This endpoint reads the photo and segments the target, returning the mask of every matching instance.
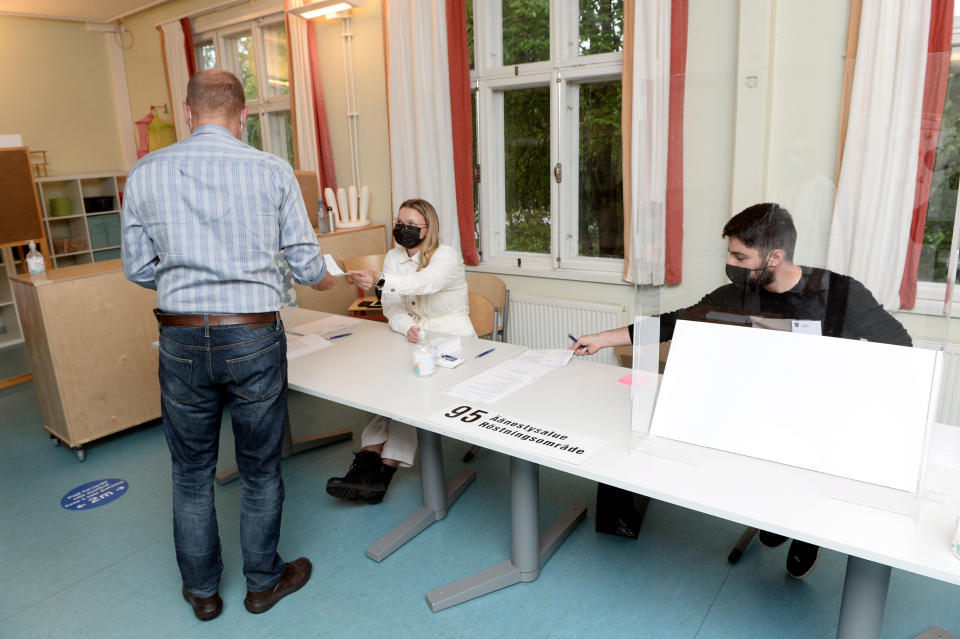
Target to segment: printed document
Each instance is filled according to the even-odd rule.
[[[497,402],[515,391],[528,385],[554,368],[538,364],[532,364],[516,360],[507,360],[446,390],[444,394],[468,400],[489,404]]]

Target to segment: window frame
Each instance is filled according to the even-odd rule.
[[[579,256],[579,183],[579,85],[596,82],[619,81],[622,76],[622,51],[579,56],[579,4],[563,0],[550,0],[550,60],[502,66],[502,0],[474,3],[474,68],[471,72],[471,86],[476,92],[478,138],[475,142],[481,178],[477,189],[481,269],[502,272],[538,271],[592,280],[619,281],[624,259]],[[539,254],[506,250],[503,91],[531,87],[548,87],[550,95],[550,174],[550,254]],[[557,183],[552,171],[559,161],[563,179]]]
[[[199,51],[202,46],[212,44],[214,48],[216,64],[218,68],[228,69],[226,39],[244,32],[250,32],[253,46],[253,59],[255,70],[257,89],[257,98],[246,100],[248,115],[258,117],[260,125],[260,134],[262,150],[288,160],[287,155],[281,155],[272,149],[271,122],[269,115],[287,111],[292,119],[292,106],[290,92],[285,95],[269,97],[267,89],[268,78],[263,28],[283,23],[286,35],[285,14],[281,12],[272,12],[253,18],[247,18],[222,25],[194,35],[194,50],[196,58],[199,62]],[[289,48],[289,34],[287,34],[287,45]],[[288,68],[288,84],[291,81]],[[292,145],[289,150],[292,157],[293,151]]]

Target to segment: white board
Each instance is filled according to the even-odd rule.
[[[916,490],[923,459],[925,435],[932,402],[938,352],[859,341],[705,323],[680,321],[676,327],[650,431],[655,435],[912,492]]]

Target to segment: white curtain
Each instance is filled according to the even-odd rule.
[[[176,20],[161,24],[168,85],[171,103],[170,110],[173,118],[177,140],[184,140],[190,137],[190,130],[187,125],[183,109],[189,77],[185,49],[185,40],[180,20]]]
[[[290,55],[292,62],[292,82],[294,89],[297,147],[300,170],[317,172],[319,165],[318,160],[311,72],[307,30],[313,27],[309,21],[296,17],[292,17],[287,20]],[[288,8],[296,8],[303,5],[306,0],[288,0]]]
[[[850,114],[835,202],[827,261],[827,267],[860,280],[889,311],[899,307],[899,291],[906,255],[914,202],[930,11],[930,1],[872,0],[863,3],[858,40],[858,51],[851,95]]]
[[[445,4],[444,0],[392,0],[384,4],[388,36],[388,99],[393,207],[410,198],[422,198],[434,205],[439,216],[441,241],[453,247],[459,255],[460,247],[453,155],[452,126],[449,86]]]
[[[631,198],[629,204],[632,233],[631,242],[631,266],[624,280],[645,285],[663,285],[665,272],[667,156],[669,135],[671,0],[638,0],[635,5],[633,25],[625,25],[633,39],[633,52],[631,99],[632,124],[630,144],[631,158],[630,164]]]

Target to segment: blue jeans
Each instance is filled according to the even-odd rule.
[[[177,559],[184,585],[193,596],[208,597],[217,591],[222,569],[221,551],[214,502],[214,481],[223,408],[227,405],[231,412],[241,490],[241,542],[247,589],[256,592],[271,589],[282,577],[285,567],[276,550],[279,537],[284,488],[279,467],[287,412],[287,375],[286,342],[280,321],[262,326],[160,327],[159,381],[161,386],[163,428],[172,459],[174,539]]]

